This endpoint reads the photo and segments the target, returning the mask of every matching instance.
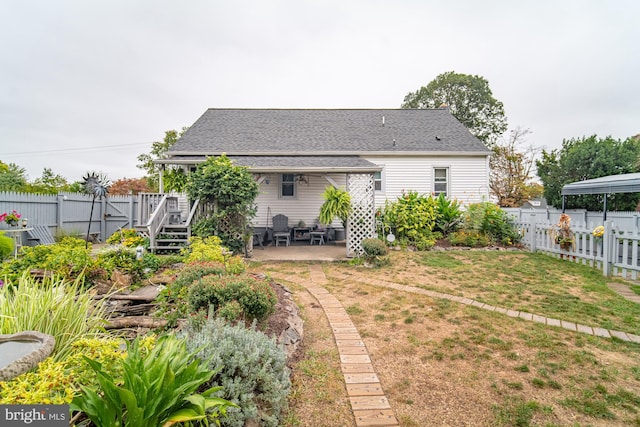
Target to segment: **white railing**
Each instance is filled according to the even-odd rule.
[[[532,252],[541,252],[556,257],[591,266],[601,270],[606,277],[611,275],[633,280],[637,279],[640,268],[640,234],[636,232],[626,232],[618,229],[613,221],[604,221],[605,234],[601,237],[594,237],[592,228],[583,223],[570,227],[573,234],[573,244],[563,247],[555,241],[557,226],[548,222],[538,222],[534,213],[526,223],[519,223],[523,234],[523,242]]]

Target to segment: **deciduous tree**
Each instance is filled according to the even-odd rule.
[[[144,170],[147,174],[148,183],[153,189],[157,189],[159,184],[159,174],[162,170],[161,166],[153,162],[159,159],[163,159],[167,157],[166,153],[172,147],[188,128],[184,126],[181,131],[171,130],[165,131],[165,138],[161,141],[152,142],[152,147],[150,152],[141,154],[136,158],[140,163],[136,166],[140,169]],[[165,190],[172,190],[181,191],[185,188],[172,188],[170,183],[175,182],[170,179],[165,186]],[[168,171],[164,170],[163,174],[172,173],[171,169]],[[184,182],[182,184],[184,187]]]
[[[14,163],[5,163],[0,160],[0,191],[25,191],[27,183],[27,177],[25,169]]]
[[[112,195],[122,195],[143,193],[152,191],[149,185],[148,186],[147,178],[122,178],[117,180],[112,183],[109,189],[109,193]]]
[[[560,150],[556,149],[549,152],[542,150],[542,160],[537,161],[537,172],[544,186],[544,195],[548,203],[557,208],[562,208],[562,200],[561,191],[563,186],[569,183],[611,175],[639,172],[640,146],[640,140],[633,138],[629,138],[623,141],[608,137],[601,139],[595,135],[589,137],[575,138],[564,140]],[[603,195],[582,195],[566,197],[566,208],[579,208],[596,211],[603,210]],[[640,198],[640,194],[636,193],[611,194],[608,199],[608,207],[612,210],[635,210]]]
[[[481,76],[456,73],[452,70],[438,76],[426,86],[406,95],[401,108],[437,108],[444,104],[446,104],[454,116],[468,128],[470,132],[490,147],[494,144],[497,140],[507,129],[507,120],[502,102],[494,98],[487,80]]]
[[[535,163],[535,156],[540,150],[532,145],[524,146],[526,137],[531,131],[527,129],[522,129],[518,127],[510,132],[508,138],[500,140],[491,148],[493,152],[490,161],[490,190],[497,199],[500,207],[518,207],[528,200],[541,195],[541,188],[532,181],[532,174]]]

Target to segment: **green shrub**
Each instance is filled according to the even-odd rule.
[[[218,277],[226,273],[224,264],[217,262],[195,262],[190,264],[185,265],[174,281],[168,284],[160,293],[158,300],[158,310],[156,314],[167,319],[169,328],[175,326],[178,319],[186,318],[189,312],[189,307],[187,303],[187,297],[189,290],[189,286],[206,276],[213,275]]]
[[[56,342],[52,355],[59,361],[68,355],[71,350],[71,345],[79,339],[100,333],[104,322],[104,313],[102,306],[94,307],[94,302],[91,295],[83,290],[80,278],[71,283],[63,279],[45,278],[39,282],[25,272],[15,284],[11,281],[6,282],[0,289],[0,334],[12,334],[27,330],[33,330],[54,336]]]
[[[12,237],[7,236],[0,232],[0,262],[6,258],[13,254],[14,249],[14,245]]]
[[[211,236],[204,238],[194,236],[191,237],[189,246],[183,249],[182,253],[187,263],[194,262],[212,261],[221,262],[225,262],[225,255],[229,252],[226,248],[222,246],[222,240],[217,236]]]
[[[196,351],[187,352],[186,343],[168,335],[159,339],[156,345],[148,354],[142,349],[138,339],[134,340],[127,348],[127,356],[121,362],[123,376],[121,381],[106,372],[98,361],[86,358],[87,362],[97,377],[98,388],[81,386],[82,394],[74,398],[69,409],[73,411],[82,411],[94,424],[102,427],[129,426],[158,426],[180,421],[185,422],[199,420],[209,417],[215,419],[226,411],[226,407],[234,405],[222,399],[208,396],[220,390],[218,386],[199,394],[195,394],[200,386],[210,380],[214,372],[208,369],[206,363],[195,357]]]
[[[136,256],[136,251],[134,248],[124,247],[116,247],[114,248],[110,248],[103,252],[99,253],[96,259],[98,266],[103,268],[110,274],[117,270],[122,273],[130,275],[133,284],[140,283],[145,276],[142,260],[138,260]]]
[[[122,379],[121,361],[127,355],[123,348],[125,341],[117,338],[82,338],[71,344],[70,356],[58,361],[51,357],[46,359],[37,366],[35,370],[23,374],[9,381],[0,382],[0,404],[69,404],[80,389],[80,385],[94,387],[98,385],[95,374],[86,361],[85,357],[95,360],[101,364],[104,370],[114,377]],[[155,336],[147,336],[140,341],[141,348],[147,352],[155,345]]]
[[[484,234],[494,243],[499,243],[505,245],[511,245],[520,242],[521,237],[514,220],[509,214],[492,203],[488,202],[481,202],[483,203],[472,204],[468,206],[464,216],[463,229],[466,231],[473,231]]]
[[[208,310],[211,305],[215,313],[234,301],[241,306],[243,316],[249,319],[265,320],[268,316],[274,312],[277,301],[275,292],[266,280],[259,280],[251,276],[245,274],[233,276],[207,276],[190,286],[187,299],[191,313],[201,310]],[[226,309],[224,313],[232,313],[233,309]]]
[[[452,233],[448,236],[448,239],[453,246],[480,247],[485,247],[490,244],[490,240],[485,234],[475,231],[463,231],[465,230]]]
[[[251,420],[256,421],[258,426],[275,427],[281,425],[287,406],[287,400],[291,385],[284,352],[273,339],[256,330],[255,323],[249,330],[241,325],[231,326],[226,324],[220,319],[214,319],[210,317],[201,330],[189,329],[185,332],[188,338],[187,345],[189,350],[201,349],[197,356],[203,360],[207,360],[209,368],[217,371],[208,384],[220,384],[222,388],[217,395],[236,403],[240,408],[230,408],[226,418],[220,420],[222,426],[241,427]]]
[[[457,230],[462,220],[462,212],[460,208],[460,203],[456,200],[448,200],[442,192],[436,200],[436,206],[437,212],[434,230],[441,232],[443,236],[447,236],[448,234]]]
[[[120,229],[111,235],[106,241],[106,243],[113,244],[119,244],[126,247],[132,247],[134,248],[140,246],[147,248],[149,247],[149,239],[141,236],[139,234],[135,229]]]
[[[96,273],[96,264],[91,255],[91,246],[85,248],[86,241],[66,236],[61,242],[50,245],[40,245],[32,247],[23,247],[20,257],[4,263],[0,267],[0,277],[7,277],[13,280],[17,280],[25,270],[40,269],[67,279],[74,279],[82,275],[90,281]]]
[[[390,264],[390,260],[387,256],[388,250],[385,244],[382,240],[375,238],[368,239],[361,240],[361,245],[363,249],[364,253],[364,257],[367,262],[374,265],[378,267],[381,266]]]
[[[368,239],[364,239],[360,242],[366,256],[371,257],[382,256],[387,254],[388,250],[385,244],[382,240],[374,238],[370,238]]]
[[[434,245],[436,239],[433,231],[436,221],[437,216],[436,201],[430,196],[428,197],[413,191],[407,193],[403,192],[401,196],[395,202],[391,203],[387,202],[383,210],[379,211],[378,218],[379,228],[383,236],[392,231],[401,246],[430,247]]]

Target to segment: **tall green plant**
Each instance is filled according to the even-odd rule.
[[[94,424],[103,427],[133,427],[170,426],[176,423],[204,420],[209,416],[216,420],[220,414],[225,414],[227,406],[237,406],[225,399],[210,396],[221,388],[214,387],[201,394],[196,393],[199,387],[210,379],[216,373],[207,368],[207,364],[194,356],[198,351],[188,352],[185,341],[171,336],[165,336],[158,340],[157,345],[145,356],[140,347],[138,340],[134,340],[128,347],[127,357],[122,362],[123,382],[119,383],[108,373],[104,371],[99,362],[85,358],[96,375],[99,386],[97,390],[81,386],[82,394],[72,400],[71,410],[84,412]]]
[[[35,279],[25,272],[16,283],[9,281],[0,288],[0,334],[11,334],[27,330],[33,330],[53,336],[56,340],[53,355],[57,360],[62,360],[70,353],[71,345],[78,339],[99,334],[104,323],[104,313],[101,306],[95,307],[91,295],[83,291],[81,278],[71,282],[58,278],[45,278],[40,282]]]
[[[460,203],[456,200],[448,200],[442,192],[436,200],[436,204],[437,214],[435,224],[435,230],[441,232],[445,236],[457,229],[461,222],[462,218],[462,212],[460,208]]]
[[[386,204],[383,215],[385,223],[385,228],[389,228],[394,231],[401,244],[408,244],[417,246],[420,249],[426,249],[432,246],[435,242],[435,237],[432,232],[437,218],[436,202],[431,196],[427,197],[414,191],[404,192],[395,202]]]
[[[352,210],[350,194],[346,191],[332,186],[327,186],[323,194],[324,202],[320,209],[319,218],[320,223],[329,225],[333,222],[334,218],[339,218],[344,226],[346,227],[347,220]]]
[[[212,205],[214,209],[196,225],[200,237],[216,234],[222,239],[224,246],[237,253],[243,253],[245,239],[251,237],[247,233],[247,227],[256,212],[255,201],[259,191],[259,186],[247,168],[235,165],[224,155],[218,157],[209,157],[204,163],[200,164],[195,172],[189,175],[186,191],[192,200],[199,199],[201,203]],[[238,240],[237,236],[243,236],[243,240]]]

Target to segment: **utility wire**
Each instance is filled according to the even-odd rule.
[[[33,151],[11,152],[0,152],[0,156],[11,156],[34,155],[46,154],[55,153],[95,151],[99,151],[112,148],[132,147],[137,146],[146,145],[150,146],[154,143],[150,142],[146,142],[142,143],[118,144],[111,145],[88,147],[62,148],[58,149],[44,150]]]

